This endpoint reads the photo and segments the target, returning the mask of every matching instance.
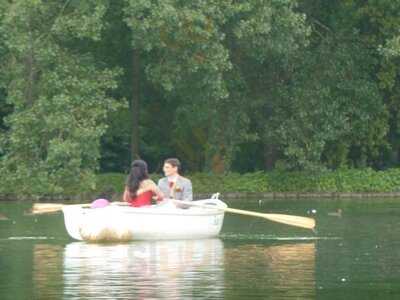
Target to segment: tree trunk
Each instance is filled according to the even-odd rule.
[[[140,98],[140,60],[139,51],[134,49],[132,52],[132,95],[130,104],[131,116],[131,159],[132,161],[140,157],[139,148],[140,135],[139,128],[139,120]]]
[[[30,19],[29,21],[29,46],[30,46],[25,58],[25,68],[27,75],[26,79],[25,98],[27,105],[27,107],[32,107],[34,102],[34,89],[36,82],[35,58],[34,48],[34,39],[32,35],[31,24]]]
[[[267,144],[265,145],[264,146],[264,165],[266,170],[273,170],[276,162],[278,158],[278,151],[276,146],[275,145]]]
[[[215,174],[222,174],[224,173],[226,169],[224,160],[221,154],[220,153],[216,153],[212,158],[212,172]]]

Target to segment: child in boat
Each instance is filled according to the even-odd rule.
[[[123,196],[123,201],[128,202],[132,206],[137,207],[144,206],[152,204],[152,198],[155,197],[157,201],[161,201],[164,197],[163,193],[161,191],[153,181],[149,178],[148,173],[147,163],[142,160],[136,160],[132,162],[131,169],[126,182],[125,189]]]

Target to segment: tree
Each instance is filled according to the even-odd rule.
[[[370,75],[374,67],[373,59],[369,51],[356,44],[338,44],[337,37],[327,37],[316,47],[308,50],[298,61],[290,78],[290,83],[284,83],[277,86],[276,98],[281,100],[272,106],[272,116],[266,123],[266,135],[282,147],[282,151],[287,158],[287,164],[288,168],[305,169],[318,169],[323,165],[335,168],[351,164],[351,152],[357,152],[357,157],[352,161],[359,166],[366,166],[366,158],[376,153],[385,142],[387,130],[387,111],[385,107],[377,85]],[[365,58],[370,57],[369,64]]]
[[[382,0],[384,1],[373,1],[347,0],[339,10],[352,12],[351,19],[356,28],[358,28],[362,41],[370,48],[374,49],[377,60],[375,73],[376,75],[376,81],[379,85],[380,92],[383,97],[385,105],[388,111],[388,125],[389,129],[387,141],[390,147],[389,154],[383,155],[384,162],[379,163],[385,167],[398,165],[400,161],[400,145],[399,141],[400,135],[400,126],[399,122],[400,110],[400,100],[399,96],[400,88],[398,80],[400,61],[396,55],[398,52],[398,33],[400,18],[398,13],[400,9],[400,3],[396,1]]]
[[[267,73],[275,76],[270,91],[276,101],[264,102],[258,111],[258,119],[265,118],[265,127],[259,131],[265,136],[264,141],[272,144],[279,154],[275,156],[280,158],[279,165],[288,168],[318,170],[325,166],[333,168],[344,166],[365,166],[378,157],[379,153],[385,147],[388,130],[388,112],[374,74],[378,63],[376,48],[366,46],[363,35],[357,31],[356,10],[348,8],[347,4],[332,2],[302,2],[299,9],[306,14],[309,24],[313,27],[309,46],[299,51],[294,58],[288,61],[286,69],[275,65],[276,72],[270,69]],[[280,61],[280,65],[286,65]]]
[[[5,9],[1,24],[8,53],[2,73],[6,74],[7,101],[13,108],[13,112],[5,120],[9,130],[2,134],[1,147],[3,155],[1,159],[2,181],[9,184],[3,186],[3,190],[15,188],[14,192],[33,194],[67,193],[77,187],[88,189],[94,187],[93,171],[97,168],[99,156],[99,141],[106,128],[104,121],[109,111],[114,111],[118,106],[116,100],[108,96],[107,91],[116,87],[115,79],[118,74],[117,70],[108,69],[95,61],[92,54],[88,49],[100,39],[104,25],[102,19],[107,8],[108,1],[62,2],[49,3],[38,1],[3,1],[2,5]]]
[[[215,171],[229,170],[232,159],[239,143],[255,136],[249,131],[249,112],[254,108],[253,103],[260,99],[258,86],[250,81],[260,75],[264,65],[277,58],[286,59],[304,43],[308,32],[304,16],[295,12],[294,1],[249,1],[243,4],[230,1],[200,1],[194,2],[170,1],[126,0],[126,21],[132,31],[132,48],[143,52],[143,62],[147,79],[166,93],[168,99],[172,99],[176,109],[176,133],[193,132],[195,127],[199,134],[199,143],[205,142],[205,145],[199,145],[198,150],[204,149],[206,165]]]

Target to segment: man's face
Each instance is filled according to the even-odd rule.
[[[175,167],[168,163],[165,163],[163,167],[163,169],[165,176],[172,176],[177,174],[178,172],[177,167]]]

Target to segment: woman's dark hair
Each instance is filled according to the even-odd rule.
[[[130,173],[128,176],[126,184],[130,193],[131,197],[135,197],[138,190],[142,181],[149,178],[148,173],[147,163],[145,161],[141,160],[136,160],[132,162],[131,167]]]
[[[169,164],[174,167],[177,167],[177,170],[180,171],[181,169],[181,165],[180,161],[176,158],[169,158],[164,161],[164,164]]]

